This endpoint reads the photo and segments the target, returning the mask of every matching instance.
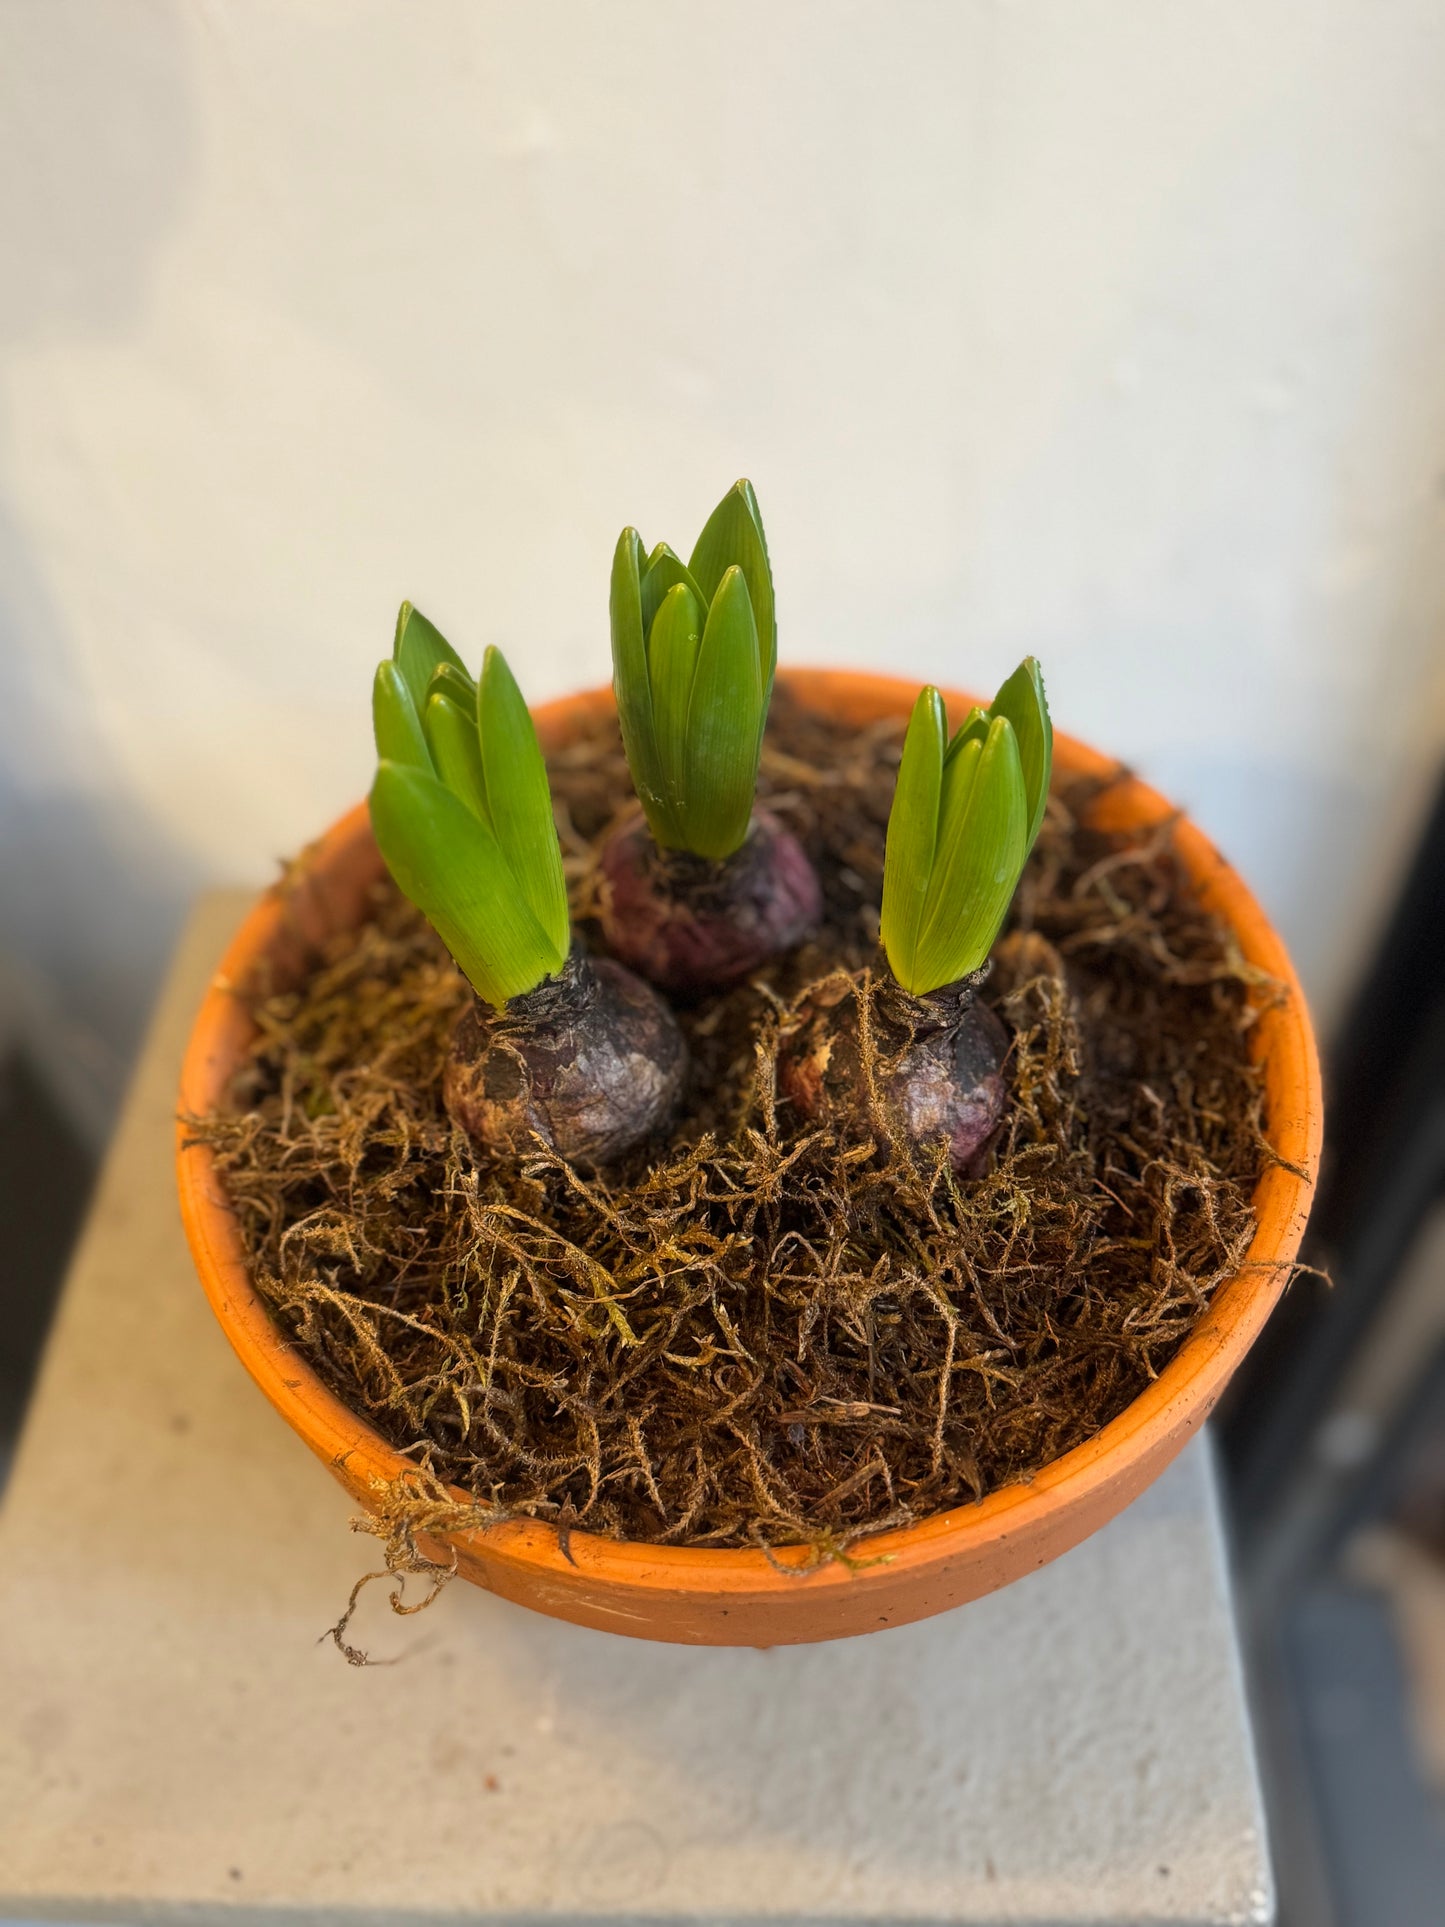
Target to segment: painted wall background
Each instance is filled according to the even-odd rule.
[[[537,698],[607,677],[606,568],[621,523],[684,542],[737,472],[754,477],[770,525],[786,654],[991,686],[1027,648],[1043,657],[1059,724],[1118,751],[1193,810],[1250,877],[1292,941],[1324,1022],[1336,1019],[1407,848],[1445,731],[1445,7],[1399,0],[664,0],[342,4],[342,0],[0,0],[0,1005],[91,1130],[103,1129],[185,902],[207,880],[256,880],[358,795],[369,778],[368,681],[403,593],[428,609],[470,657],[500,641]]]

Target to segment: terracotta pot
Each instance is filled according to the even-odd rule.
[[[1305,1001],[1283,946],[1243,882],[1187,820],[1176,831],[1178,850],[1206,904],[1232,926],[1244,957],[1285,984],[1284,1000],[1264,1013],[1250,1035],[1267,1084],[1266,1129],[1277,1154],[1256,1188],[1257,1230],[1244,1268],[1217,1290],[1207,1313],[1160,1376],[1119,1417],[1026,1482],[858,1545],[859,1569],[831,1563],[797,1574],[777,1569],[809,1565],[804,1550],[783,1550],[773,1565],[761,1552],[661,1547],[572,1533],[566,1557],[553,1527],[509,1522],[429,1546],[440,1559],[454,1551],[462,1575],[499,1595],[555,1616],[639,1637],[698,1644],[759,1645],[825,1640],[918,1620],[998,1588],[1060,1555],[1109,1520],[1153,1481],[1203,1423],[1285,1287],[1314,1191],[1322,1124],[1318,1059]],[[178,1161],[181,1210],[202,1283],[231,1344],[273,1405],[363,1506],[407,1465],[395,1450],[335,1397],[280,1332],[250,1280],[241,1240],[207,1147],[185,1147],[182,1125]],[[359,921],[366,890],[382,871],[363,804],[344,817],[310,850],[284,890],[269,890],[245,919],[205,997],[185,1057],[179,1100],[183,1115],[220,1106],[253,1026],[233,989],[264,958],[282,981],[298,970],[315,938]],[[794,670],[782,679],[801,702],[853,723],[909,713],[915,683],[864,674]],[[1096,819],[1106,827],[1146,826],[1171,812],[1163,797],[1129,779],[1104,792]],[[610,691],[594,691],[545,706],[536,715],[544,746],[560,746],[613,704]],[[1109,771],[1111,761],[1061,735],[1054,756],[1065,774]],[[955,715],[972,699],[949,695]]]

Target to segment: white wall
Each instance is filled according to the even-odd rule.
[[[498,640],[535,697],[607,677],[606,572],[623,521],[683,543],[737,472],[754,477],[771,528],[786,655],[989,685],[1028,648],[1043,657],[1058,722],[1123,754],[1192,808],[1246,870],[1294,944],[1323,1017],[1334,1018],[1405,847],[1445,725],[1445,6],[1400,0],[637,0],[351,4],[349,0],[0,0],[0,917],[14,1009],[49,1029],[48,1059],[84,1115],[103,1121],[185,900],[206,879],[260,880],[368,781],[367,684],[402,594],[421,602],[469,656]]]

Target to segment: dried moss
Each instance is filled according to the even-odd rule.
[[[798,1128],[775,1098],[774,1048],[791,999],[820,974],[875,963],[883,840],[902,731],[893,725],[851,731],[799,710],[779,695],[764,757],[762,797],[802,838],[825,880],[826,920],[816,942],[747,985],[681,1013],[696,1064],[688,1107],[673,1137],[592,1181],[540,1149],[517,1170],[479,1162],[443,1114],[438,1085],[446,1038],[468,992],[427,926],[388,886],[360,931],[332,945],[300,992],[256,999],[258,1034],[229,1111],[197,1124],[216,1151],[266,1300],[326,1381],[426,1473],[470,1492],[483,1508],[634,1539],[721,1547],[809,1542],[835,1556],[865,1531],[901,1524],[1027,1476],[1114,1417],[1163,1366],[1248,1246],[1261,1157],[1260,1085],[1244,1046],[1257,990],[1223,930],[1190,897],[1167,827],[1133,842],[1080,827],[1083,785],[1057,791],[986,993],[1014,1034],[1011,1106],[985,1175],[965,1182],[896,1154],[864,1120],[850,1136]],[[551,764],[575,907],[590,936],[599,840],[631,795],[614,727],[601,724]]]

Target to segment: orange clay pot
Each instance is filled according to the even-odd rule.
[[[676,1643],[762,1646],[838,1638],[918,1620],[987,1593],[1049,1562],[1106,1523],[1150,1484],[1200,1428],[1285,1288],[1311,1205],[1321,1141],[1321,1095],[1316,1046],[1301,989],[1282,944],[1244,884],[1197,829],[1180,820],[1175,844],[1205,904],[1232,927],[1244,959],[1284,984],[1283,1000],[1264,1008],[1250,1035],[1265,1076],[1267,1134],[1276,1154],[1256,1187],[1257,1230],[1243,1269],[1218,1288],[1206,1313],[1161,1375],[1114,1420],[1026,1482],[854,1546],[854,1562],[813,1565],[807,1549],[783,1549],[771,1561],[760,1551],[660,1547],[573,1532],[565,1555],[554,1527],[520,1520],[421,1544],[487,1590],[548,1614],[596,1628]],[[207,1147],[187,1145],[180,1125],[178,1162],[181,1211],[203,1286],[234,1349],[271,1403],[363,1507],[409,1463],[335,1397],[278,1329],[251,1281],[240,1236]],[[312,941],[359,921],[367,889],[383,872],[363,804],[344,816],[249,913],[204,997],[186,1053],[179,1098],[182,1116],[220,1107],[253,1027],[236,989],[264,959],[277,983],[295,979]],[[795,670],[781,679],[801,703],[853,724],[909,714],[915,683],[859,673]],[[1173,813],[1158,794],[1128,777],[1102,793],[1095,818],[1103,828],[1141,828]],[[610,691],[593,691],[544,706],[535,716],[543,746],[558,748],[613,705]],[[1058,736],[1055,763],[1066,774],[1109,773],[1115,765],[1078,742]],[[948,702],[961,715],[972,699],[953,693]]]

